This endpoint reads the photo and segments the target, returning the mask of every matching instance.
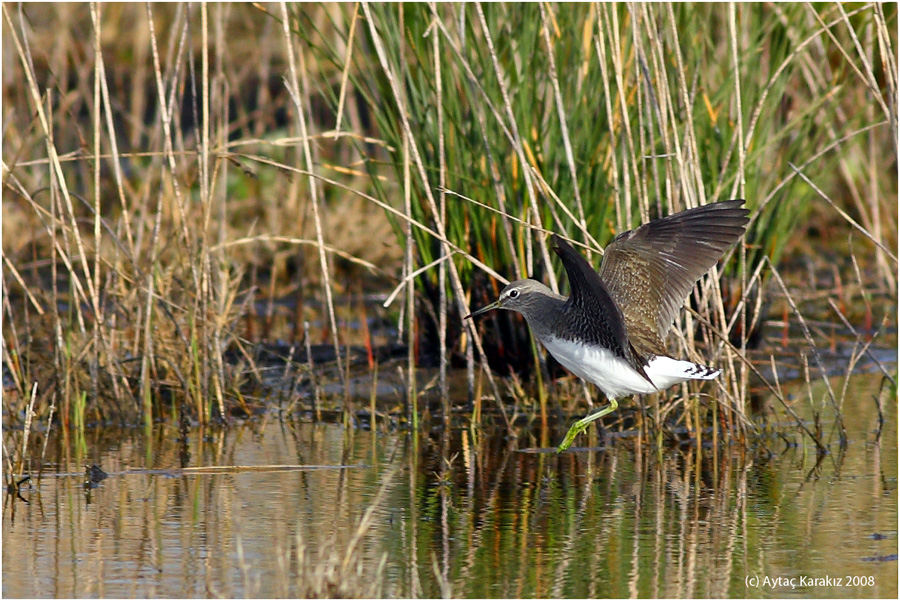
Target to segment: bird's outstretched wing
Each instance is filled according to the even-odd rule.
[[[619,235],[605,249],[599,275],[605,288],[621,309],[629,337],[639,349],[661,354],[665,351],[664,341],[677,313],[695,284],[743,234],[749,219],[743,200],[729,200],[686,210],[648,223]]]

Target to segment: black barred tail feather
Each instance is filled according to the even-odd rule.
[[[719,376],[720,370],[707,366],[689,361],[677,360],[670,357],[658,356],[650,360],[646,370],[648,375],[657,387],[661,389],[686,380],[709,380]]]

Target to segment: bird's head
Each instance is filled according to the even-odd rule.
[[[538,281],[530,279],[523,279],[508,284],[501,292],[498,300],[470,314],[465,318],[471,318],[488,312],[495,309],[513,310],[527,316],[534,314],[539,310],[537,305],[543,297],[550,293],[549,289]]]

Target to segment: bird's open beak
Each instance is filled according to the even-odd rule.
[[[499,300],[473,312],[465,317],[463,319],[468,319],[483,314],[492,310],[501,308],[501,304]]]

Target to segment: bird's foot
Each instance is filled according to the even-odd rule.
[[[564,439],[557,449],[557,453],[563,452],[571,446],[577,436],[586,430],[590,423],[616,410],[618,406],[616,399],[609,399],[611,404],[607,407],[576,422],[571,426]]]

